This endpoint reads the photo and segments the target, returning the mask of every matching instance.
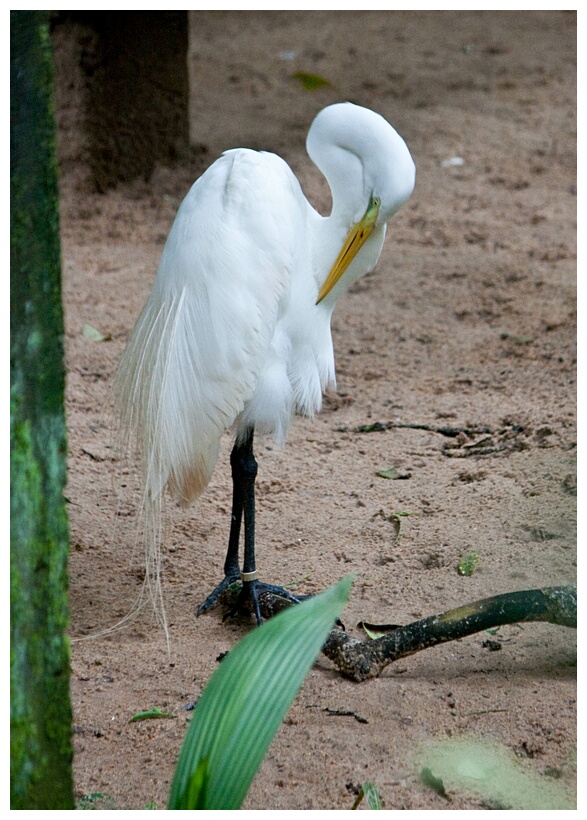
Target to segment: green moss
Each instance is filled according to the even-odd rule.
[[[11,12],[11,517],[11,809],[73,809],[71,714],[69,694],[69,647],[65,634],[68,620],[67,597],[68,524],[64,498],[66,441],[64,412],[63,319],[61,306],[57,182],[54,148],[55,136],[52,94],[53,75],[47,12]]]

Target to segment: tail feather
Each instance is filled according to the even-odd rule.
[[[186,321],[185,292],[173,296],[161,304],[148,301],[136,325],[120,363],[115,382],[116,405],[120,422],[122,443],[128,453],[139,456],[143,476],[145,498],[158,498],[167,487],[179,502],[186,504],[194,500],[207,486],[218,458],[219,440],[224,428],[222,421],[205,408],[206,401],[198,384],[197,363],[186,339]]]
[[[161,586],[161,556],[164,498],[166,488],[180,504],[186,505],[199,496],[208,484],[217,461],[222,431],[232,420],[230,414],[220,415],[208,407],[198,383],[198,365],[189,336],[190,318],[186,308],[185,291],[162,300],[148,299],[132,333],[115,377],[115,403],[119,424],[120,447],[127,456],[138,457],[143,481],[143,493],[141,501],[146,572],[145,585],[158,617],[166,630],[166,623]]]

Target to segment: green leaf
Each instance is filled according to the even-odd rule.
[[[392,466],[392,468],[385,470],[378,471],[376,474],[378,476],[387,479],[398,479],[399,474],[396,468]]]
[[[175,718],[176,716],[165,710],[162,710],[155,706],[151,708],[153,709],[142,711],[137,713],[131,718],[129,722],[135,722],[149,719],[166,718]]]
[[[112,810],[116,808],[116,800],[112,795],[99,792],[94,792],[80,798],[77,807],[80,810]]]
[[[209,681],[197,703],[178,760],[170,793],[169,810],[186,809],[227,810],[239,808],[271,742],[306,675],[312,666],[337,617],[342,612],[350,591],[351,577],[347,577],[330,589],[283,612],[266,622],[242,639],[224,659]]]
[[[400,625],[394,624],[375,624],[363,621],[360,621],[357,626],[363,629],[370,639],[375,640],[401,627]]]
[[[380,795],[375,785],[372,782],[368,781],[362,784],[361,789],[352,807],[352,810],[356,810],[365,797],[369,809],[374,810],[382,810],[382,805]]]
[[[379,793],[376,787],[373,783],[368,781],[362,784],[362,790],[365,796],[369,809],[374,810],[381,810],[382,806]]]
[[[315,90],[321,87],[332,85],[329,81],[319,75],[300,71],[293,73],[292,78],[300,81],[303,86],[306,90]]]
[[[90,325],[85,323],[83,327],[82,334],[84,337],[96,342],[110,341],[112,338],[111,334],[104,334],[100,331]]]
[[[185,795],[185,800],[188,807],[195,810],[204,810],[206,807],[206,802],[208,794],[208,784],[209,780],[208,769],[208,758],[201,758],[195,770],[192,774],[189,781]]]
[[[478,563],[478,552],[474,550],[462,556],[458,564],[457,569],[458,574],[462,576],[471,576],[476,570]]]
[[[436,777],[428,767],[423,767],[420,773],[420,776],[423,784],[433,789],[442,797],[448,800],[450,800],[446,792],[442,778]]]

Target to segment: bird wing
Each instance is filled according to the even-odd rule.
[[[130,337],[116,377],[117,404],[123,430],[141,455],[147,495],[155,499],[167,486],[178,500],[187,504],[204,491],[217,461],[222,433],[233,424],[253,394],[274,333],[282,301],[287,296],[304,209],[309,207],[290,168],[276,155],[239,149],[226,152],[192,187],[180,207],[163,252],[153,289]]]

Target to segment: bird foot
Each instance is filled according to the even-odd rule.
[[[221,595],[227,588],[240,579],[240,572],[238,568],[233,572],[228,572],[225,577],[206,599],[199,607],[196,614],[199,616],[211,608],[217,601]]]
[[[293,595],[284,588],[256,580],[244,581],[242,587],[234,603],[228,611],[223,617],[223,621],[232,616],[244,608],[252,611],[256,618],[257,624],[261,624],[263,620],[260,609],[260,604],[259,600],[260,596],[266,593],[270,593],[296,604],[301,602],[302,598],[308,596],[303,596],[297,597]]]

